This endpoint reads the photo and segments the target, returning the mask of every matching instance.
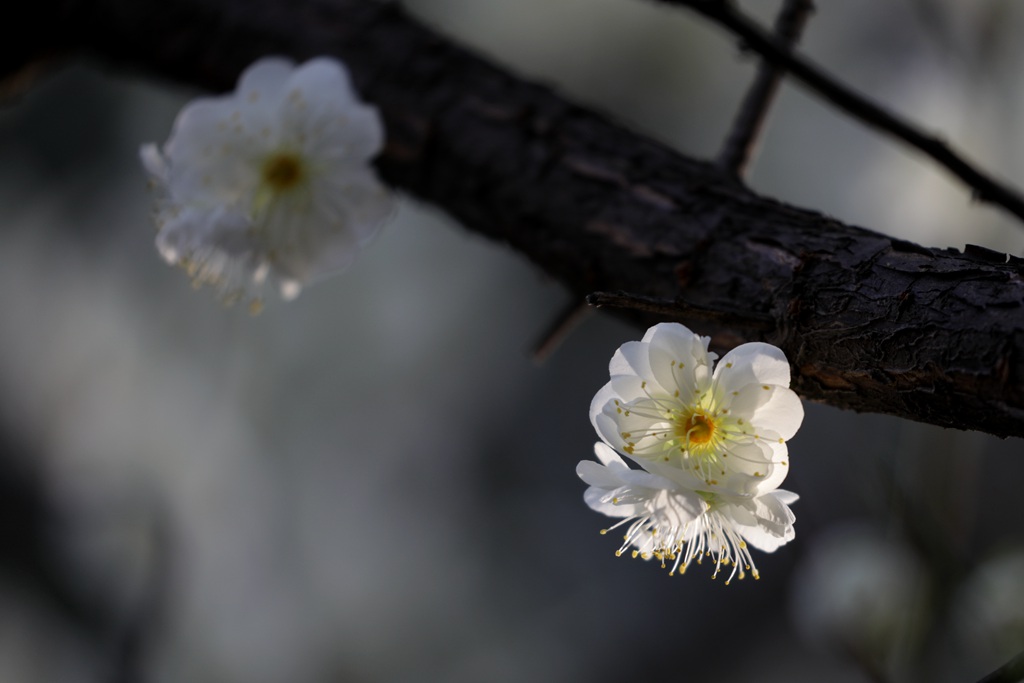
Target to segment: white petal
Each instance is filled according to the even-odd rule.
[[[784,440],[792,438],[802,424],[804,412],[800,398],[791,390],[783,386],[768,384],[748,384],[736,390],[736,395],[731,395],[722,400],[721,405],[728,407],[732,417],[744,419],[755,433],[769,430],[776,433]]]
[[[706,510],[705,502],[693,491],[675,488],[666,490],[666,494],[658,502],[662,503],[658,511],[662,518],[662,523],[669,522],[680,530],[687,522],[697,518]]]
[[[755,513],[756,507],[752,498],[737,504],[724,505],[717,510],[719,514],[729,519],[733,526],[757,526],[758,520]]]
[[[757,492],[765,492],[774,491],[785,480],[789,473],[788,460],[782,459],[781,461],[776,455],[772,463],[767,468],[766,476],[759,479],[756,488]]]
[[[601,442],[594,443],[594,451],[601,463],[610,468],[617,471],[629,470],[629,468],[619,455],[607,445]]]
[[[148,143],[141,146],[139,151],[140,159],[145,169],[155,181],[166,183],[168,179],[169,172],[168,165],[166,160],[159,150],[157,145],[153,143]]]
[[[606,405],[610,402],[614,401],[617,395],[613,390],[610,382],[599,389],[592,400],[589,412],[592,425],[599,431],[597,424],[597,417],[602,414]]]
[[[746,473],[738,472],[731,472],[726,475],[724,479],[717,485],[709,487],[713,493],[733,495],[753,497],[764,491],[770,490],[767,486],[763,486],[763,479],[759,477]],[[769,465],[765,468],[771,471],[772,465]]]
[[[274,253],[274,267],[280,276],[307,284],[328,274],[342,271],[351,265],[359,249],[353,233],[334,223],[333,217],[318,210],[303,210],[285,201],[279,201],[268,207],[259,230],[266,241],[263,247],[268,253]]]
[[[764,473],[766,465],[770,464],[774,451],[763,441],[750,438],[739,442],[739,440],[727,442],[722,449],[726,455],[724,464],[732,471],[751,473],[758,472]]]
[[[277,95],[283,90],[286,83],[295,70],[295,63],[290,59],[278,56],[261,58],[248,67],[240,77],[236,91],[240,99],[250,99],[254,93],[259,97],[270,95]]]
[[[287,85],[289,90],[298,89],[314,104],[322,100],[334,104],[338,103],[346,107],[351,104],[358,103],[349,73],[342,63],[330,57],[318,57],[304,63],[290,74]]]
[[[381,227],[394,213],[396,206],[394,195],[378,180],[370,169],[361,169],[340,175],[335,182],[325,182],[313,189],[314,196],[324,205],[320,211],[329,211],[353,237],[360,247],[365,246],[378,234]]]
[[[619,399],[621,403],[628,404],[638,400],[644,400],[650,398],[652,394],[661,397],[665,397],[669,395],[666,390],[644,378],[633,374],[617,374],[611,376],[609,384],[613,396]]]
[[[787,506],[791,505],[799,500],[799,495],[791,491],[779,489],[774,492],[776,499]]]
[[[649,472],[672,482],[677,491],[686,491],[692,493],[698,490],[704,490],[708,488],[705,481],[690,470],[685,470],[679,467],[660,460],[653,460],[634,458],[636,462]]]
[[[622,485],[622,481],[618,474],[607,467],[594,461],[585,460],[579,462],[576,469],[577,476],[589,486],[607,490],[613,489]]]
[[[677,487],[671,480],[644,470],[630,469],[621,474],[625,485],[637,492],[642,496],[650,497],[661,491],[668,491],[688,495],[693,493]]]
[[[177,118],[172,135],[163,148],[170,167],[169,180],[171,196],[180,201],[213,204],[236,204],[255,190],[260,169],[255,159],[262,154],[263,147],[254,128],[244,126],[239,118],[233,119],[236,108],[228,102],[208,98],[195,101],[184,108]]]
[[[650,328],[642,341],[625,343],[614,354],[609,366],[610,374],[618,397],[626,402],[643,397],[651,397],[670,400],[679,405],[691,405],[695,399],[695,394],[706,390],[709,373],[709,362],[706,350],[706,341],[695,335],[682,325],[664,323]]]
[[[714,373],[715,395],[726,396],[748,384],[772,384],[786,387],[790,386],[790,366],[783,352],[777,347],[766,343],[754,342],[738,346],[720,359]]]
[[[651,326],[645,333],[642,342],[647,343],[652,343],[656,335],[662,338],[673,338],[685,341],[697,336],[688,328],[680,323],[670,322],[665,322]]]
[[[620,346],[613,355],[609,365],[609,376],[624,375],[631,375],[646,379],[653,379],[653,372],[650,366],[650,361],[647,343],[631,341]]]
[[[294,74],[288,83],[288,98],[286,102],[285,117],[300,122],[306,133],[307,152],[315,155],[325,163],[338,162],[349,165],[363,165],[383,148],[385,136],[383,126],[376,108],[361,102],[356,94],[347,71],[339,61],[328,58],[318,58],[305,63]]]
[[[693,405],[696,397],[705,387],[699,378],[707,376],[707,365],[702,365],[687,352],[675,353],[648,344],[647,351],[652,374],[647,379],[654,379],[653,385],[647,393],[659,397],[672,397],[675,403],[683,405]]]
[[[795,533],[792,527],[788,528],[783,536],[776,536],[763,528],[755,526],[742,527],[738,530],[742,537],[753,547],[764,552],[770,553],[789,542],[795,537]]]
[[[609,445],[620,452],[625,443],[621,435],[621,430],[618,423],[615,418],[614,406],[609,403],[605,410],[595,417],[595,427],[600,437]]]
[[[343,110],[336,106],[323,105],[308,113],[309,133],[305,150],[326,164],[341,164],[353,167],[364,167],[366,162],[379,154],[385,144],[385,132],[381,118],[376,108],[368,105],[350,105]]]
[[[787,440],[793,437],[803,423],[804,411],[801,400],[796,393],[791,390],[783,388],[777,388],[770,392],[772,395],[771,400],[759,408],[751,418],[753,424],[777,432],[782,439]]]
[[[250,243],[247,233],[251,225],[243,215],[222,207],[216,207],[209,210],[195,208],[183,210],[167,221],[157,236],[157,247],[168,262],[176,263],[180,258],[191,257],[195,252],[214,249],[228,256],[248,255]]]
[[[611,498],[613,497],[610,492],[600,488],[590,487],[584,493],[584,501],[590,508],[607,516],[617,518],[627,518],[636,516],[643,513],[644,509],[643,505],[637,504],[617,504],[612,502]]]
[[[705,374],[710,370],[711,360],[707,351],[708,338],[697,335],[681,324],[675,323],[661,323],[650,328],[646,333],[643,341],[650,344],[652,357],[652,366],[663,353],[665,358],[653,369],[661,375],[668,373],[675,376],[671,369],[665,364],[664,360],[673,360],[682,365],[686,379],[681,389],[688,388],[691,394],[695,392],[700,393],[707,389]],[[673,388],[678,385],[679,381],[672,381]],[[696,372],[697,380],[693,379]]]
[[[742,536],[754,547],[765,552],[771,552],[795,537],[793,526],[795,517],[790,509],[773,491],[759,497],[753,501],[755,515],[757,519],[756,525],[744,525],[739,529]]]

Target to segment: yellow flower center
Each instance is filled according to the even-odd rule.
[[[688,418],[683,419],[678,422],[675,429],[677,436],[683,439],[692,446],[700,446],[709,443],[713,438],[716,430],[716,426],[713,420],[707,416],[699,413],[691,413]]]
[[[299,155],[289,152],[282,151],[276,153],[265,161],[262,167],[262,180],[265,186],[275,192],[283,192],[291,189],[304,180],[305,170],[303,162]]]

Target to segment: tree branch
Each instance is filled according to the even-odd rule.
[[[1024,680],[1024,652],[1021,652],[1008,662],[979,681],[978,683],[1018,683]]]
[[[569,336],[593,311],[587,304],[573,300],[560,311],[532,348],[530,355],[533,361],[538,365],[543,364]]]
[[[622,291],[662,301],[688,303],[677,314],[721,348],[758,338],[782,346],[794,367],[794,388],[807,398],[857,410],[886,413],[946,426],[1024,437],[1024,262],[976,247],[962,253],[920,247],[755,195],[713,164],[692,160],[518,79],[445,40],[405,15],[398,6],[367,0],[166,0],[152,5],[129,0],[37,0],[20,45],[33,45],[45,52],[78,50],[119,66],[212,89],[229,88],[245,65],[268,52],[303,58],[328,53],[346,60],[361,91],[379,106],[387,123],[388,143],[378,165],[387,181],[445,209],[468,228],[518,249],[582,298],[589,293]],[[692,318],[692,308],[770,321],[751,330],[712,317]],[[668,316],[631,311],[625,314],[644,325]]]
[[[597,308],[607,307],[634,311],[652,315],[663,319],[710,323],[733,330],[742,330],[755,336],[761,331],[774,329],[775,323],[770,316],[757,314],[744,310],[727,311],[721,308],[706,308],[690,304],[680,300],[664,300],[621,292],[595,292],[587,295],[586,300],[588,304]]]
[[[786,70],[810,89],[846,113],[869,126],[891,135],[928,156],[971,188],[973,199],[1002,207],[1024,221],[1024,198],[1013,188],[996,180],[973,165],[941,140],[924,132],[908,121],[887,111],[840,83],[813,64],[797,55],[791,46],[780,41],[737,10],[729,0],[655,0],[662,3],[687,7],[715,22],[739,38],[744,47],[754,51],[764,59]]]
[[[770,62],[762,60],[754,81],[746,95],[734,121],[729,135],[717,160],[719,166],[742,178],[750,161],[756,140],[766,120],[768,111],[780,84],[784,71]],[[776,21],[775,34],[778,40],[789,46],[795,45],[814,7],[812,0],[786,0]]]

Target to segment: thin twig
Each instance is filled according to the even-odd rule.
[[[1008,662],[982,679],[977,683],[1018,683],[1024,680],[1024,652],[1021,652]]]
[[[931,136],[900,117],[887,111],[839,82],[809,61],[797,55],[791,47],[781,42],[737,10],[728,0],[655,0],[663,3],[687,7],[715,22],[738,37],[744,46],[792,74],[795,78],[846,113],[868,125],[889,134],[924,153],[970,187],[974,200],[998,205],[1024,221],[1024,198],[1014,189],[997,181],[974,166],[938,138]]]
[[[717,164],[722,168],[729,171],[739,178],[743,177],[752,157],[756,142],[782,79],[783,70],[766,60],[761,62],[755,79],[746,95],[734,121],[729,135],[717,160]],[[812,0],[786,0],[776,21],[775,34],[779,41],[787,45],[796,45],[805,25],[814,8]]]
[[[773,328],[775,324],[770,316],[757,314],[746,311],[731,311],[707,308],[678,300],[659,299],[620,291],[621,292],[594,292],[586,296],[586,303],[596,308],[604,307],[633,310],[673,319],[688,319],[728,324],[738,328],[749,330],[765,330]]]
[[[611,308],[637,310],[642,312],[674,317],[679,315],[679,309],[674,301],[630,294],[625,292],[594,292],[586,296],[586,303],[596,308],[607,307]]]
[[[574,329],[580,325],[593,311],[586,303],[581,303],[577,300],[573,300],[563,309],[559,313],[542,335],[539,340],[533,347],[531,357],[534,362],[539,365],[544,363],[557,349]]]

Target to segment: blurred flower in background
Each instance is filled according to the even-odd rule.
[[[816,539],[792,577],[791,612],[800,633],[805,639],[851,657],[868,671],[885,674],[884,678],[906,673],[906,669],[916,655],[930,618],[928,612],[928,576],[921,563],[907,546],[884,538],[867,526],[839,526]]]
[[[344,66],[333,58],[318,58],[297,66],[284,58],[264,58],[247,68],[240,78],[236,92],[216,98],[206,97],[189,103],[176,118],[172,134],[161,150],[154,144],[142,145],[141,157],[156,192],[157,247],[167,262],[183,267],[197,286],[208,284],[218,288],[227,304],[246,299],[254,313],[262,306],[261,289],[268,277],[276,281],[284,299],[294,298],[304,285],[350,266],[357,254],[393,212],[393,197],[379,180],[369,162],[384,146],[383,125],[376,109],[358,100]]]
[[[953,617],[956,634],[978,661],[988,668],[995,668],[1024,650],[1024,548],[1017,547],[1001,553],[980,564],[962,585],[954,605]]]

